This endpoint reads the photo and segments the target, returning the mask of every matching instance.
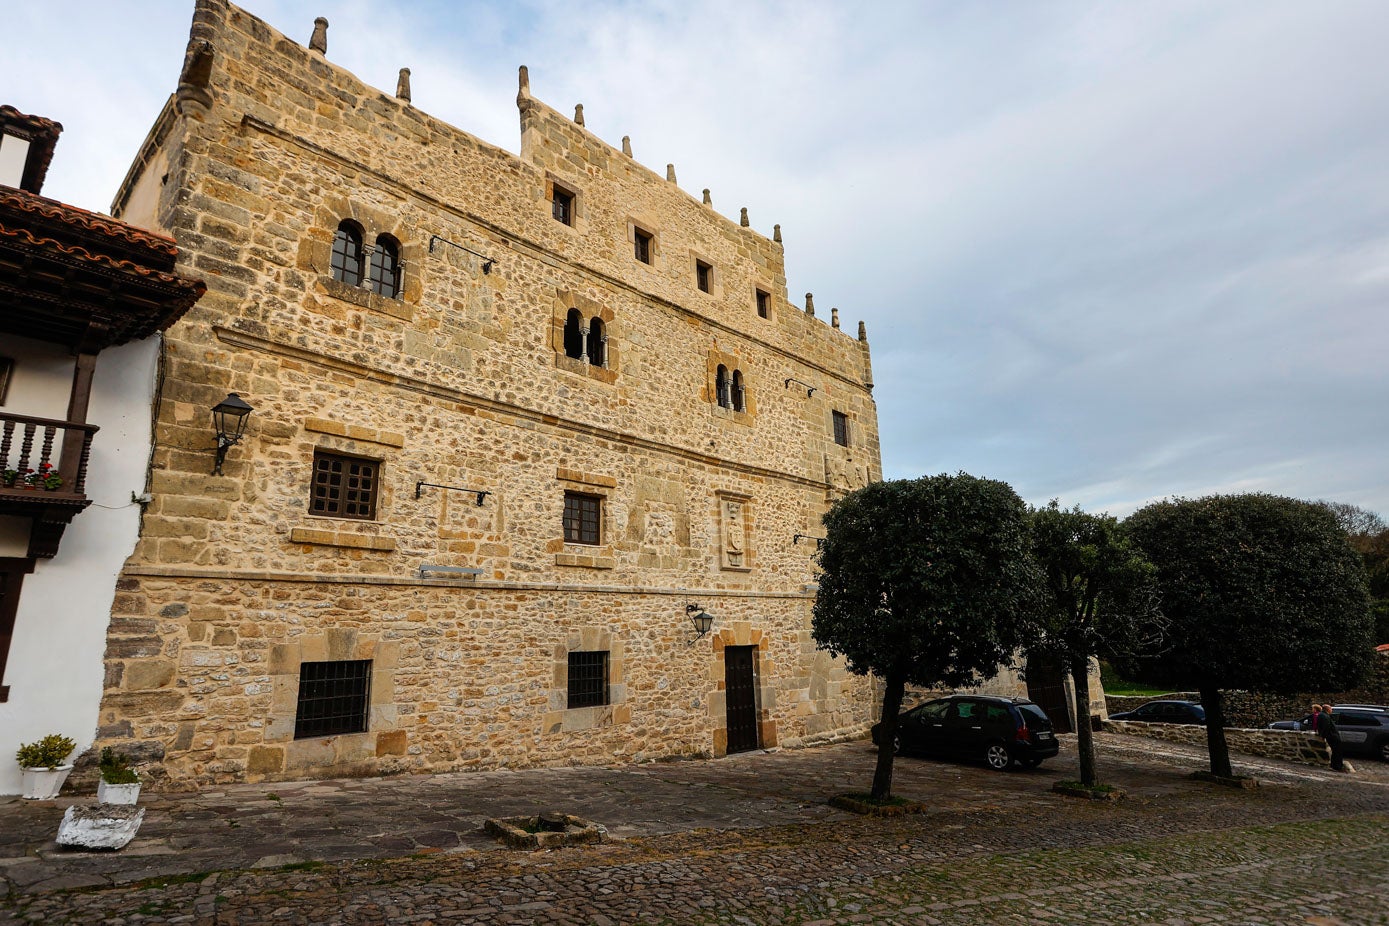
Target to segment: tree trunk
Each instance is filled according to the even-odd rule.
[[[878,749],[878,754],[871,795],[876,802],[890,799],[898,721],[905,685],[905,673],[895,669],[886,676]]]
[[[1208,686],[1204,685],[1198,688],[1206,717],[1206,726],[1211,773],[1221,777],[1233,777],[1224,730],[1225,722],[1221,692],[1213,685]]]
[[[1081,783],[1086,786],[1092,786],[1097,783],[1097,779],[1093,733],[1091,720],[1089,678],[1089,659],[1084,657],[1073,657],[1070,663],[1070,673],[1072,677],[1074,691],[1077,740]]]

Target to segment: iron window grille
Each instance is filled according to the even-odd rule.
[[[758,316],[765,319],[769,317],[770,295],[766,292],[757,289],[756,294],[756,305]]]
[[[639,261],[647,264],[651,264],[651,255],[652,235],[637,228],[634,233],[634,252],[635,258]]]
[[[841,446],[849,447],[849,429],[847,416],[843,413],[834,410],[832,413],[835,443]]]
[[[301,663],[294,738],[299,739],[364,732],[368,729],[371,660],[305,662]]]
[[[386,298],[395,299],[400,296],[401,268],[398,245],[388,236],[383,235],[378,238],[369,258],[369,289]]]
[[[331,275],[334,279],[350,285],[361,285],[363,266],[363,241],[361,231],[349,220],[344,220],[339,226],[335,234],[330,263]]]
[[[569,709],[604,706],[609,703],[609,651],[573,651],[568,654],[568,696],[567,705]]]
[[[594,545],[600,544],[601,535],[601,497],[572,492],[565,492],[563,523],[565,542]]]
[[[376,461],[320,452],[316,452],[314,458],[310,505],[310,512],[317,515],[367,520],[374,520],[380,463]]]

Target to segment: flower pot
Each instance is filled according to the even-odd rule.
[[[141,786],[140,782],[125,784],[108,784],[105,780],[100,780],[98,788],[98,801],[102,804],[111,804],[134,805],[137,801]]]
[[[49,800],[55,798],[72,769],[74,765],[68,764],[52,768],[21,768],[22,778],[22,797],[26,799]]]

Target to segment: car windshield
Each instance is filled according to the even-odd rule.
[[[1018,709],[1024,716],[1024,720],[1029,726],[1044,730],[1051,729],[1051,724],[1044,711],[1034,703],[1016,705]]]

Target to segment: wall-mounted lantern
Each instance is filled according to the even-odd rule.
[[[687,645],[691,645],[710,631],[715,619],[714,613],[706,610],[697,604],[687,604],[685,611],[690,618],[696,635]]]
[[[222,475],[222,466],[227,452],[230,447],[240,442],[243,436],[249,415],[254,409],[233,392],[212,409],[212,415],[217,441],[214,475]]]

